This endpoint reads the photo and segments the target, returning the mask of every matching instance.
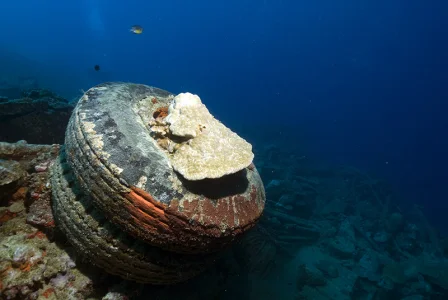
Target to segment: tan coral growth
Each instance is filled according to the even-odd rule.
[[[168,114],[163,120],[166,127],[168,136],[172,142],[177,144],[174,148],[170,142],[169,152],[172,153],[169,157],[173,168],[188,180],[199,180],[207,178],[219,178],[226,175],[235,173],[249,166],[252,162],[254,155],[252,152],[252,146],[213,117],[197,95],[186,93],[181,93],[174,98],[169,108]],[[152,128],[154,132],[161,132],[159,125]],[[167,145],[166,140],[158,145]]]

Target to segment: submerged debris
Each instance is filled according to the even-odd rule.
[[[260,265],[269,265],[270,260],[283,261],[282,266],[272,271],[270,276],[254,280],[252,287],[254,297],[270,294],[282,287],[282,297],[302,299],[445,299],[448,295],[448,252],[442,248],[441,237],[429,224],[419,207],[401,208],[394,202],[394,194],[386,182],[376,179],[352,167],[347,167],[328,169],[316,168],[305,161],[296,158],[283,147],[267,147],[256,155],[261,162],[257,163],[260,173],[269,180],[266,185],[267,201],[264,215],[260,222],[266,232],[264,242],[275,246],[277,255],[256,263]],[[279,281],[276,277],[279,273],[288,278],[296,278],[291,282]],[[258,240],[251,245],[254,253],[263,243]],[[270,280],[272,284],[263,285],[264,280]],[[251,276],[257,278],[257,273],[252,271]]]
[[[0,195],[4,197],[0,207],[0,299],[146,299],[214,299],[225,295],[229,298],[242,299],[256,298],[291,299],[448,299],[448,239],[444,239],[430,224],[419,206],[399,207],[393,192],[388,184],[351,167],[335,168],[317,168],[287,145],[266,145],[262,136],[254,145],[257,155],[257,166],[267,186],[267,205],[258,227],[244,236],[242,240],[216,260],[216,264],[201,276],[184,284],[166,288],[135,284],[106,274],[83,261],[56,228],[52,228],[48,194],[53,189],[46,180],[47,172],[59,150],[59,145],[32,145],[22,141],[16,144],[0,143]],[[154,118],[152,127],[160,145],[171,154],[178,150],[179,140],[168,142],[161,137],[168,127],[163,123],[168,114],[168,107],[161,109]],[[155,99],[151,104],[161,104],[160,99]]]

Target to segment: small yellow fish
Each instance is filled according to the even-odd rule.
[[[143,27],[142,27],[138,25],[135,25],[131,27],[130,32],[134,33],[135,34],[141,34],[143,31]]]

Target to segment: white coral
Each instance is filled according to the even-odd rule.
[[[189,180],[199,180],[207,178],[219,178],[226,175],[235,173],[249,166],[253,159],[252,146],[213,117],[208,110],[199,97],[190,93],[181,93],[174,98],[168,110],[169,114],[164,120],[169,129],[169,133],[174,137],[181,137],[187,140],[177,145],[178,147],[173,148],[174,152],[170,157],[173,168]]]

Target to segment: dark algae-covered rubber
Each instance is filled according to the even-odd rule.
[[[177,254],[165,251],[137,240],[120,230],[105,218],[102,213],[94,207],[89,195],[85,195],[77,185],[74,175],[66,161],[64,150],[61,148],[61,154],[51,167],[51,180],[54,214],[58,225],[76,249],[96,265],[104,269],[111,274],[118,275],[126,279],[142,283],[161,284],[171,284],[187,280],[203,271],[212,258],[210,257]]]
[[[232,169],[233,174],[224,170],[221,177],[189,180],[173,169],[172,157],[174,150],[164,146],[151,124],[163,125],[163,118],[172,112],[176,97],[167,91],[143,85],[128,83],[105,83],[92,88],[82,96],[72,114],[66,131],[65,148],[59,159],[52,167],[53,205],[57,221],[71,242],[96,264],[110,272],[135,281],[155,283],[174,283],[190,278],[204,269],[210,256],[227,246],[256,224],[264,209],[265,197],[262,181],[253,163]],[[234,145],[247,147],[239,153],[234,153],[236,148],[227,148],[237,157],[250,158],[254,156],[246,151],[251,146],[229,130],[224,137],[228,143],[238,140]],[[204,126],[199,128],[202,140],[227,128],[215,120],[219,130],[212,131]],[[195,143],[173,136],[174,149],[186,149]],[[181,156],[176,162],[190,162]]]

